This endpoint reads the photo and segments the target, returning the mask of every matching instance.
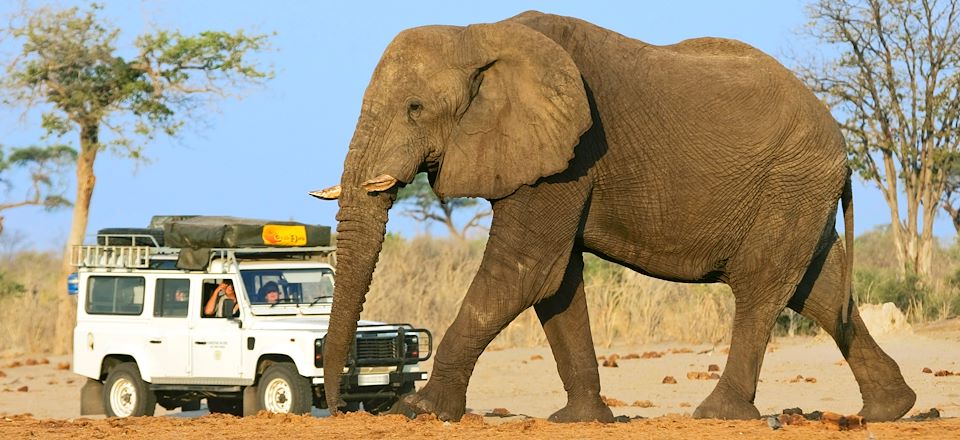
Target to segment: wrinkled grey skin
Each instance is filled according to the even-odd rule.
[[[844,201],[846,249],[852,245],[852,202],[842,136],[828,111],[795,77],[773,59],[740,42],[707,37],[667,46],[652,46],[572,18],[528,12],[498,23],[464,27],[430,26],[404,31],[388,46],[372,77],[345,163],[339,195],[338,280],[324,356],[325,392],[331,409],[339,405],[339,378],[382,245],[386,219],[397,189],[421,171],[429,172],[432,186],[440,197],[483,197],[491,200],[494,214],[484,257],[456,318],[439,345],[431,378],[420,391],[403,399],[394,409],[405,414],[433,413],[443,420],[459,420],[465,409],[465,394],[476,360],[490,341],[522,311],[533,305],[542,323],[568,396],[568,404],[550,417],[556,421],[612,420],[612,413],[600,400],[600,385],[583,287],[583,252],[590,252],[657,278],[685,282],[721,282],[730,285],[737,301],[729,359],[716,388],[695,411],[695,417],[740,419],[760,416],[753,403],[759,371],[775,318],[787,306],[814,320],[835,339],[858,381],[864,402],[861,414],[872,421],[897,419],[912,407],[916,396],[905,383],[896,364],[875,344],[853,306],[849,309],[850,260],[834,228],[838,202]]]

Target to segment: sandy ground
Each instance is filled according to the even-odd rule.
[[[711,391],[717,380],[688,378],[688,374],[709,377],[711,364],[722,372],[726,359],[724,346],[661,344],[597,349],[599,355],[609,358],[616,354],[618,367],[600,367],[603,392],[615,413],[630,423],[555,425],[542,420],[565,403],[565,396],[549,348],[515,349],[486,352],[480,359],[468,390],[467,403],[472,416],[459,423],[445,423],[434,420],[409,421],[397,416],[376,417],[360,414],[331,418],[316,410],[313,417],[266,415],[242,419],[199,411],[187,414],[157,410],[158,417],[123,420],[79,417],[79,391],[84,379],[63,368],[70,358],[0,355],[0,438],[48,437],[93,438],[120,436],[127,438],[256,438],[269,431],[273,436],[322,434],[363,437],[524,438],[609,438],[632,437],[688,438],[768,437],[773,433],[764,420],[738,422],[693,420],[688,416]],[[775,435],[784,438],[929,438],[960,438],[960,324],[877,338],[885,350],[898,362],[908,383],[917,391],[918,401],[910,415],[936,407],[943,418],[938,420],[867,424],[867,431],[837,432],[818,422],[783,427]],[[755,403],[762,414],[776,414],[790,407],[855,415],[861,405],[857,384],[835,345],[827,338],[783,338],[774,340],[766,356]],[[950,377],[924,373],[924,369],[958,373]],[[513,414],[507,417],[493,416],[494,408]],[[676,384],[663,384],[665,376],[675,377]]]

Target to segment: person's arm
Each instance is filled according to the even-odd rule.
[[[219,293],[223,289],[223,285],[221,284],[214,290],[207,303],[204,308],[203,313],[206,317],[213,316],[215,312],[216,303]]]

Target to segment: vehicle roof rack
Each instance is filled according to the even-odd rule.
[[[130,245],[133,243],[147,243],[148,235],[128,234],[123,242],[131,244],[121,245],[102,244],[73,246],[70,256],[70,264],[76,267],[130,269],[156,268],[157,264],[152,263],[175,261],[180,257],[181,248],[144,245]],[[239,260],[264,258],[282,258],[305,261],[318,258],[325,258],[331,265],[335,265],[335,246],[315,246],[313,247],[263,247],[217,248],[210,249],[208,264],[217,259],[224,261],[224,267],[228,267],[230,263],[236,264]]]

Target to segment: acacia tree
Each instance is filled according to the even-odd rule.
[[[960,84],[960,26],[957,0],[820,0],[807,8],[811,21],[807,30],[812,37],[840,51],[834,59],[805,62],[799,69],[799,75],[826,101],[840,121],[846,140],[851,167],[865,180],[874,184],[882,193],[889,208],[896,251],[902,274],[912,272],[924,277],[930,274],[934,248],[933,223],[944,202],[951,206],[948,195],[950,175],[958,156],[960,101],[958,90]]]
[[[154,31],[137,37],[132,45],[133,55],[124,56],[116,47],[120,30],[96,15],[102,11],[101,5],[92,4],[88,7],[22,9],[3,31],[20,46],[19,53],[7,64],[2,86],[7,93],[6,102],[28,109],[39,107],[42,111],[42,127],[48,136],[60,138],[73,133],[78,135],[79,151],[76,163],[76,195],[70,232],[66,245],[63,274],[71,272],[68,255],[73,245],[81,244],[86,231],[90,203],[96,182],[94,166],[98,153],[108,149],[136,160],[142,158],[143,148],[159,133],[172,136],[178,134],[186,122],[199,117],[197,110],[213,99],[227,97],[236,86],[261,83],[271,76],[271,72],[258,66],[248,55],[267,48],[269,36],[210,31],[190,36],[174,31]],[[61,305],[57,328],[58,340],[66,344],[72,325],[72,308],[66,299]]]
[[[0,146],[0,173],[5,173],[14,169],[24,169],[29,176],[30,184],[24,196],[0,202],[0,212],[26,206],[41,206],[48,210],[71,206],[71,202],[62,196],[62,186],[58,184],[59,178],[67,166],[72,165],[76,158],[76,151],[65,145],[54,145],[45,147],[35,146],[11,149],[8,158]],[[1,177],[0,181],[9,188],[13,186],[10,177]],[[0,233],[2,233],[4,216],[0,216]]]
[[[440,223],[446,227],[450,235],[461,241],[466,240],[468,232],[472,229],[484,229],[480,221],[491,215],[491,210],[480,208],[480,200],[473,198],[458,198],[444,201],[439,199],[430,187],[426,173],[419,173],[413,181],[398,192],[397,203],[401,210],[401,214],[420,222],[429,223]],[[472,217],[461,227],[457,227],[453,218],[455,212],[462,212],[474,208]]]

